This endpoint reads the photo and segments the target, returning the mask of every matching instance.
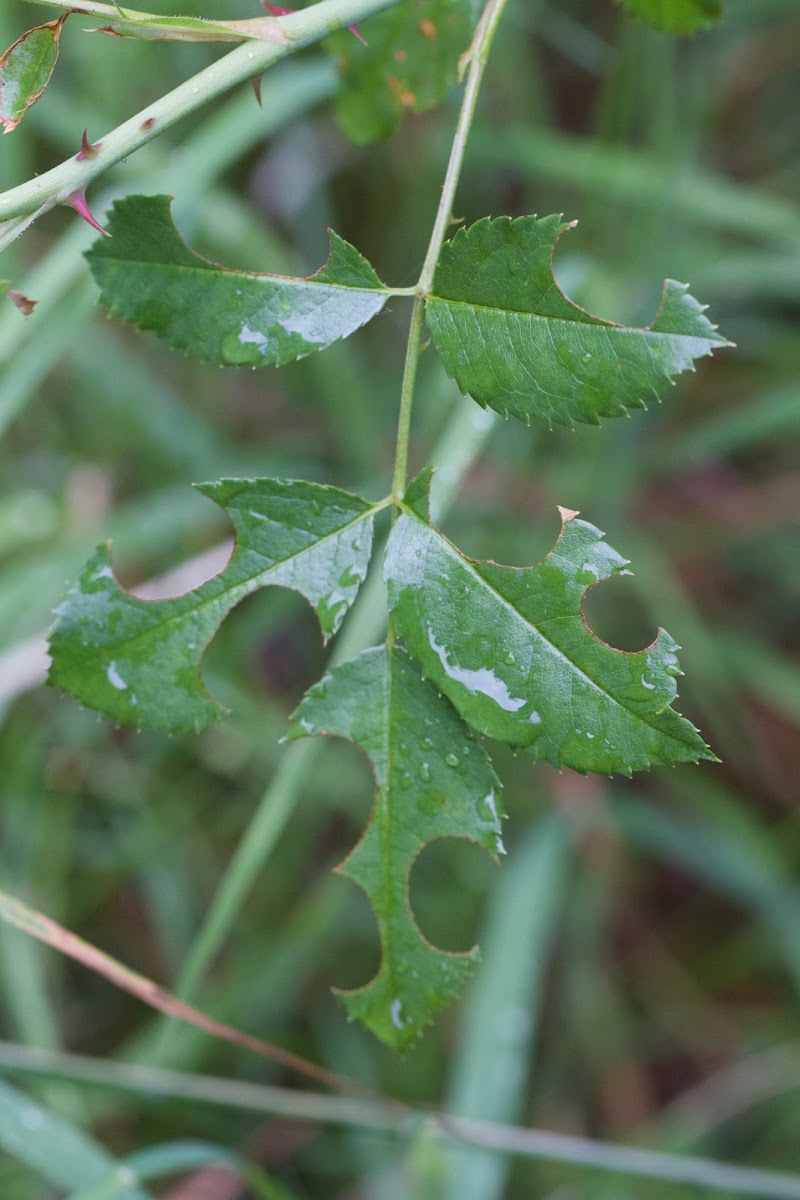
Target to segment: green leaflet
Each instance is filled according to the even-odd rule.
[[[405,112],[421,113],[437,105],[456,81],[459,58],[469,45],[476,19],[474,0],[405,0],[399,7],[371,19],[366,31],[368,45],[357,44],[347,33],[338,33],[329,40],[342,77],[343,86],[337,105],[337,117],[348,136],[360,145],[391,135]]]
[[[388,1045],[400,1050],[407,1049],[436,1014],[456,996],[477,958],[477,948],[462,955],[437,950],[421,935],[408,904],[408,880],[413,863],[424,846],[436,838],[458,837],[470,839],[494,854],[502,854],[500,786],[487,755],[447,701],[425,680],[403,650],[380,646],[339,667],[312,687],[294,714],[289,739],[318,734],[341,736],[358,744],[372,761],[377,786],[375,803],[366,832],[339,870],[365,890],[375,912],[382,944],[382,961],[376,977],[362,989],[339,993],[352,1017],[357,1017]]]
[[[709,28],[720,20],[722,16],[721,0],[620,0],[624,7],[633,14],[659,29],[678,34],[689,34]]]
[[[447,371],[465,394],[503,414],[551,427],[554,423],[571,427],[575,421],[598,424],[601,417],[623,416],[629,408],[644,407],[647,399],[656,399],[670,378],[692,366],[693,360],[729,343],[718,334],[684,284],[666,281],[661,308],[653,324],[645,329],[627,328],[596,318],[567,299],[557,286],[551,269],[555,243],[569,226],[554,215],[539,219],[535,217],[484,219],[458,233],[443,249],[426,309],[428,324]]]
[[[243,366],[283,365],[348,336],[380,312],[390,294],[367,261],[350,245],[330,230],[331,255],[323,268],[307,279],[230,270],[199,257],[182,241],[172,221],[168,196],[131,196],[114,203],[108,227],[111,237],[98,240],[86,255],[101,290],[101,300],[114,315],[153,331],[176,347],[221,365]]]
[[[427,521],[427,472],[413,482],[407,496],[408,510],[396,521],[386,550],[385,573],[395,625],[422,668],[476,730],[510,744],[529,747],[534,756],[582,772],[610,774],[713,757],[694,727],[669,706],[676,695],[675,677],[679,672],[675,641],[662,629],[653,645],[636,654],[614,650],[593,635],[582,618],[582,600],[588,588],[623,571],[627,562],[603,541],[602,533],[570,511],[561,509],[563,528],[555,548],[544,561],[531,568],[514,568],[467,558]]]
[[[15,129],[29,108],[40,99],[50,80],[58,57],[61,28],[68,14],[64,14],[55,21],[27,30],[0,58],[0,125],[4,126],[4,132],[9,133]]]
[[[224,715],[224,710],[208,695],[199,672],[204,651],[227,614],[243,597],[264,586],[279,585],[301,592],[315,608],[325,639],[336,633],[366,574],[371,552],[375,506],[342,490],[313,483],[278,480],[221,480],[198,488],[227,511],[236,529],[236,548],[225,570],[186,595],[159,601],[143,601],[122,590],[114,579],[107,548],[101,546],[59,608],[50,639],[52,662],[49,681],[120,722],[168,731],[198,729]]]

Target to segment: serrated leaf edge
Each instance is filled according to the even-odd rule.
[[[230,607],[203,646],[197,660],[196,672],[199,682],[201,698],[208,699],[216,711],[213,719],[224,720],[233,711],[216,699],[207,689],[202,673],[202,664],[209,646],[219,632],[224,622],[243,599],[259,590],[271,586],[294,592],[303,598],[312,610],[319,627],[323,645],[327,645],[330,638],[323,632],[320,617],[315,606],[300,589],[287,584],[254,583],[251,579],[247,585],[239,585],[242,594]],[[139,604],[156,606],[197,592],[211,580],[223,575],[229,568],[238,548],[239,534],[234,525],[231,553],[224,567],[195,588],[183,593],[151,600],[138,596],[121,584],[114,570],[111,558],[112,540],[99,544],[69,589],[79,586],[90,564],[102,556],[102,565],[108,567],[115,585],[126,597]],[[92,704],[63,685],[58,678],[58,662],[53,650],[52,639],[58,628],[58,619],[68,603],[70,592],[53,611],[54,620],[47,638],[50,662],[45,684],[64,691],[80,704],[84,709],[108,716],[104,708]],[[389,501],[382,501],[371,506],[352,521],[319,539],[314,545],[320,545],[330,538],[336,537],[366,519],[372,519]],[[194,721],[180,726],[173,725],[161,727],[160,732],[176,733],[192,731],[199,732],[210,724]],[[224,505],[203,489],[214,487],[212,483],[192,485],[221,509],[232,523],[232,519]],[[138,729],[160,730],[153,722],[133,721],[124,723]],[[152,628],[126,640],[120,645],[129,646],[153,632]],[[162,628],[182,619],[183,614],[176,614],[161,623]],[[281,561],[280,566],[310,549],[306,547]],[[350,607],[343,612],[331,636],[335,636]],[[218,594],[200,602],[199,607],[220,599]],[[232,479],[224,482],[255,482],[247,479],[236,480]],[[298,481],[277,479],[270,481],[292,483]],[[342,490],[331,486],[332,491]],[[328,487],[319,483],[320,488]]]
[[[475,576],[477,581],[491,590],[504,605],[528,624],[530,624],[489,582],[474,569],[477,564],[481,563],[502,568],[514,569],[490,559],[472,559],[466,555],[429,520],[423,520],[417,511],[409,506],[404,499],[399,506],[405,515],[425,525],[438,535],[442,540]],[[630,560],[623,559],[624,566],[610,576],[599,579],[584,588],[581,599],[580,615],[587,632],[594,640],[614,653],[632,657],[656,649],[661,638],[669,638],[676,652],[682,648],[661,625],[653,641],[637,651],[622,650],[607,643],[591,628],[586,619],[583,606],[587,594],[594,587],[622,573],[628,565]],[[646,717],[630,708],[598,684],[561,651],[550,642],[537,628],[540,637],[545,642],[596,690],[612,702],[625,710],[645,724],[650,724]],[[561,521],[561,528],[551,550],[539,561],[530,566],[516,569],[535,570],[544,564],[555,554],[562,539],[567,525],[580,514],[580,510],[575,510],[556,505]],[[695,725],[672,707],[672,702],[668,701],[652,714],[656,717],[667,709],[672,709],[702,741],[704,752],[699,754],[695,765],[701,761],[720,761],[705,742]],[[673,678],[685,674],[676,663],[675,668],[663,667],[664,671]],[[652,759],[647,759],[645,766],[636,769],[648,769],[654,765],[660,766],[677,764],[664,764]],[[616,773],[628,776],[632,776],[632,769],[618,768]],[[594,525],[603,540],[606,536],[603,531]],[[409,491],[421,476],[419,476],[409,484]],[[555,764],[562,771],[565,763]],[[433,472],[429,472],[428,491]],[[461,714],[464,721],[469,725],[469,719]]]
[[[366,898],[373,916],[380,950],[380,961],[372,977],[359,986],[352,988],[331,987],[332,994],[344,1004],[348,1023],[359,1019],[345,1007],[347,998],[361,995],[376,985],[387,966],[385,940],[380,936],[381,922],[371,896],[358,877],[347,871],[347,864],[360,848],[375,819],[381,787],[375,764],[365,747],[353,738],[323,729],[311,732],[301,729],[300,733],[287,735],[284,741],[296,741],[303,737],[319,736],[345,742],[355,747],[368,764],[374,785],[372,802],[366,822],[356,842],[331,872],[349,880]],[[432,943],[420,928],[411,902],[410,883],[414,867],[422,852],[436,841],[465,841],[485,851],[497,865],[501,864],[500,854],[481,845],[475,838],[453,835],[439,835],[421,843],[407,870],[404,881],[404,900],[406,909],[415,931],[423,945],[437,955],[462,961],[473,966],[480,961],[480,946],[476,943],[469,949],[462,951],[447,950]],[[404,1051],[410,1050],[435,1021],[440,1009],[436,1009],[412,1031],[412,1037],[403,1047]],[[495,785],[498,820],[508,819],[502,804],[503,785],[495,774]],[[399,652],[404,654],[419,667],[409,652],[396,647],[390,652],[386,647],[388,669],[391,674],[391,654]],[[324,686],[331,676],[326,673],[305,695],[313,694],[314,688]],[[387,727],[391,732],[392,726],[387,713]],[[299,704],[288,720],[294,720]],[[449,700],[440,693],[440,698],[449,704]],[[473,737],[480,736],[469,727]]]

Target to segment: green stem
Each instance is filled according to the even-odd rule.
[[[479,93],[491,48],[507,0],[488,0],[469,49],[462,59],[462,70],[467,67],[467,81],[433,229],[415,294],[415,301],[411,319],[401,390],[395,461],[392,484],[392,498],[396,505],[401,501],[407,484],[409,443],[414,394],[419,360],[426,297],[431,293],[435,271],[452,217],[452,209],[461,173],[467,143],[474,118]]]
[[[323,0],[309,8],[285,17],[272,19],[278,40],[246,42],[99,139],[96,157],[80,159],[76,156],[35,178],[0,195],[0,222],[34,213],[41,215],[87,187],[98,176],[186,116],[200,109],[210,100],[259,75],[282,58],[320,40],[335,30],[358,22],[397,5],[401,0]]]
[[[230,21],[214,21],[198,17],[171,17],[133,10],[121,10],[94,0],[81,0],[80,15],[103,18],[107,21],[101,31],[143,40],[174,40],[210,42],[232,42],[270,40],[271,33],[277,33],[278,40],[283,41],[283,36],[273,23],[275,18],[267,17]],[[73,10],[72,0],[28,0],[28,2],[66,10]]]
[[[392,483],[392,498],[396,505],[400,503],[406,488],[411,419],[416,378],[419,359],[425,311],[425,298],[417,293],[414,302],[409,331],[401,389],[396,451]]]
[[[222,1107],[367,1130],[382,1130],[406,1139],[414,1137],[424,1123],[432,1136],[526,1159],[555,1162],[581,1170],[608,1171],[626,1176],[725,1192],[765,1200],[800,1200],[800,1176],[793,1174],[615,1144],[533,1128],[522,1128],[434,1112],[428,1113],[392,1102],[293,1090],[243,1081],[136,1065],[0,1042],[0,1067],[28,1074],[50,1076],[133,1093],[173,1098]]]

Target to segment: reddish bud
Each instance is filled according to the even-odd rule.
[[[84,220],[97,231],[106,236],[111,236],[106,229],[104,229],[94,217],[89,209],[84,190],[76,190],[62,202],[73,209]]]
[[[101,142],[92,144],[88,141],[87,132],[85,129],[82,134],[81,145],[81,150],[76,156],[76,161],[82,161],[90,159],[94,159],[97,155],[102,144]]]
[[[34,309],[37,302],[30,299],[20,292],[14,290],[10,290],[6,293],[8,298],[18,309],[24,316],[30,316]]]

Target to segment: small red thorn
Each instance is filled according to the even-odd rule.
[[[291,14],[297,10],[283,7],[267,2],[267,0],[261,0],[262,6],[273,16],[278,17]],[[362,44],[367,45],[367,43],[355,25],[352,25],[347,28]]]
[[[106,229],[101,226],[98,221],[94,218],[89,209],[84,190],[76,190],[62,202],[71,208],[92,227],[105,236],[111,236]]]
[[[262,107],[262,81],[261,77],[257,77],[250,80],[250,83],[259,107]]]
[[[93,144],[89,142],[86,129],[82,135],[80,152],[76,156],[76,161],[83,161],[96,158],[102,143],[100,142]]]

